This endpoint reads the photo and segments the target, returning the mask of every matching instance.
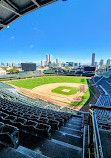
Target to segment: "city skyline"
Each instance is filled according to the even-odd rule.
[[[59,64],[60,67],[61,63],[63,65],[64,64],[71,63],[72,64],[73,62],[73,66],[75,64],[79,65],[83,65],[96,66],[96,67],[100,65],[100,66],[107,65],[111,65],[111,59],[108,58],[106,61],[104,59],[100,59],[100,61],[97,61],[96,58],[96,54],[94,53],[92,53],[91,59],[91,63],[90,64],[84,63],[86,64],[83,64],[79,62],[74,61],[70,61],[66,60],[68,61],[63,61],[62,59],[58,58],[55,59],[51,54],[47,54],[46,56],[46,60],[43,59],[43,57],[40,63],[37,63],[35,62],[37,66],[41,66],[39,65],[44,66],[49,66],[49,64],[55,64],[53,63],[58,64]],[[20,66],[22,62],[17,63],[13,62],[12,63],[10,62],[6,62],[8,63],[1,62],[1,66],[9,66],[10,68],[11,64],[13,68],[13,64],[15,66]],[[35,63],[33,62],[24,62],[27,63]]]
[[[64,62],[69,61],[73,61],[80,62],[83,64],[91,64],[91,56],[93,52],[96,54],[96,60],[98,63],[102,57],[105,61],[111,57],[110,55],[111,49],[110,45],[111,41],[111,33],[110,29],[111,25],[110,19],[111,11],[110,9],[111,5],[111,1],[109,0],[106,2],[98,0],[90,1],[86,0],[85,2],[81,0],[80,1],[74,0],[76,1],[68,1],[64,2],[60,1],[40,9],[30,14],[23,17],[8,27],[10,29],[6,29],[0,32],[0,41],[1,39],[0,46],[1,62],[17,62],[15,63],[24,62],[40,62],[42,58],[46,54],[51,54],[56,58],[61,58]]]
[[[58,58],[53,58],[55,57],[51,54],[47,55],[45,55],[46,57],[46,61],[45,59],[44,61],[45,58],[43,58],[38,62],[29,61],[25,61],[25,63],[36,63],[38,65],[42,65],[40,66],[44,65],[48,65],[49,61],[48,61],[50,58],[51,56],[51,63],[57,63],[57,60],[60,60],[61,63],[65,63],[69,62],[78,63],[78,64],[81,62],[73,61],[74,60],[67,61],[69,60],[64,61],[61,59],[57,57]],[[99,60],[96,59],[96,54],[94,53],[92,53],[90,60],[90,62],[88,63],[84,63],[86,64],[81,63],[81,65],[89,65],[94,66],[101,65],[101,61],[102,59],[103,61],[102,62],[103,64],[102,65],[110,65],[111,61],[111,59],[109,59],[109,58],[105,60],[103,59],[99,58],[101,59]],[[20,63],[22,63],[22,61],[20,62],[11,62],[7,61],[9,62],[4,62],[2,61],[0,65],[4,66],[8,65],[6,66],[12,66],[10,65],[16,64],[16,66],[20,66]]]

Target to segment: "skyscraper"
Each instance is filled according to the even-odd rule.
[[[50,55],[46,55],[47,66],[48,65],[53,63],[53,56],[49,54]]]
[[[104,61],[105,60],[101,59],[99,65],[102,66],[103,66]]]
[[[4,66],[5,65],[2,61],[1,64],[1,66]]]
[[[8,68],[10,65],[10,63],[7,63]]]
[[[48,63],[44,60],[41,61],[41,66],[46,66],[47,64]]]
[[[61,59],[57,58],[56,61],[57,66],[58,64],[58,67],[61,67]]]
[[[95,53],[93,53],[92,56],[92,64],[90,65],[95,66]]]
[[[110,59],[108,59],[106,65],[110,65],[110,61],[111,61]]]
[[[12,63],[12,67],[15,67],[16,65],[16,63]]]

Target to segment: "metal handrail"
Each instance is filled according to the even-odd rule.
[[[111,107],[107,106],[99,106],[95,104],[91,104],[90,107],[91,109],[95,108],[94,109],[106,110],[111,111]]]
[[[86,129],[85,131],[86,127],[87,126],[84,126],[83,139],[83,149],[82,158],[85,158],[85,133]]]
[[[100,158],[104,158],[103,153],[101,142],[100,137],[98,126],[95,112],[94,112],[91,110],[89,110],[89,114],[90,116],[88,117],[91,117],[92,122],[93,123],[89,125],[92,126],[93,130],[94,131],[90,131],[93,132],[93,139],[92,137],[95,149],[95,157]]]

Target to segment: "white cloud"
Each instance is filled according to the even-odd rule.
[[[32,43],[29,47],[29,48],[33,48],[34,46]]]
[[[37,31],[37,32],[41,32],[37,27],[33,27],[33,29]]]
[[[15,39],[15,36],[11,36],[10,39],[13,40]]]
[[[40,36],[44,36],[45,35],[42,31],[42,29],[41,31],[38,27],[34,26],[36,27],[33,27],[34,33],[36,33],[40,35]]]

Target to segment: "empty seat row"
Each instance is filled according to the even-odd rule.
[[[23,132],[27,132],[31,134],[36,136],[38,135],[43,137],[47,137],[50,138],[51,136],[51,126],[47,124],[40,123],[32,120],[27,120],[27,119],[15,116],[6,114],[7,113],[0,112],[0,122],[4,122],[5,124],[9,124],[14,126],[18,128],[19,130]]]
[[[19,145],[19,132],[18,128],[15,127],[11,125],[5,124],[2,122],[0,122],[0,142],[4,145],[9,146],[15,148]]]
[[[95,107],[91,107],[92,110],[96,113],[96,117],[98,122],[98,126],[103,129],[109,129],[107,130],[111,129],[111,111],[107,109],[100,109]]]
[[[24,114],[24,112],[27,116],[30,115],[28,116],[33,115],[37,115],[42,117],[46,117],[50,119],[56,119],[60,120],[61,118],[65,120],[63,121],[67,121],[71,116],[71,114],[62,113],[53,111],[48,111],[48,110],[35,107],[24,106],[23,104],[23,106],[21,105],[18,106],[18,103],[17,106],[10,104],[12,105],[8,104],[9,105],[1,103],[0,110],[5,112],[8,113],[20,116]]]

